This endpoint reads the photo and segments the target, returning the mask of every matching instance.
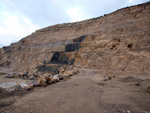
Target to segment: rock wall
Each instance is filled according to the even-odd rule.
[[[89,68],[94,68],[109,71],[122,71],[145,72],[150,72],[150,10],[150,2],[144,4],[131,7],[124,8],[114,12],[105,16],[83,21],[74,23],[59,24],[38,30],[35,32],[16,43],[14,43],[7,47],[0,48],[0,71],[5,72],[20,72],[27,71],[32,72],[37,71],[46,72],[46,70],[53,71],[58,71],[48,66],[53,65],[72,65],[76,67]]]

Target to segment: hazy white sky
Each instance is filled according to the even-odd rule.
[[[15,42],[26,36],[30,34],[36,30],[41,28],[56,24],[61,23],[73,22],[91,18],[96,17],[102,16],[109,13],[121,8],[142,3],[149,1],[150,0],[0,0],[0,47],[4,46],[8,46],[10,43]]]

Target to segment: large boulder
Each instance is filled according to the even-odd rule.
[[[51,83],[59,82],[59,80],[60,80],[58,76],[53,76],[51,80]]]
[[[30,84],[31,86],[36,87],[40,86],[40,85],[37,80],[33,80]]]
[[[70,76],[74,75],[74,71],[72,70],[67,70],[62,74],[69,76]]]
[[[37,79],[37,83],[41,86],[45,86],[46,84],[46,78],[45,77],[41,77]]]
[[[61,80],[65,77],[61,74],[57,74],[53,76],[56,77],[57,77]]]
[[[18,84],[15,82],[6,82],[8,83],[4,83],[0,84],[0,92],[13,92],[13,91],[17,90]]]
[[[33,88],[33,84],[28,84],[21,82],[19,85],[22,91],[23,90],[27,90]]]

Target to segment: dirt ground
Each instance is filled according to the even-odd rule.
[[[0,85],[1,83],[10,82],[15,82],[19,84],[19,83],[24,82],[25,82],[25,83],[29,81],[30,80],[18,79],[20,78],[16,79],[14,78],[8,79],[10,78],[4,78],[8,75],[0,75]]]
[[[30,91],[18,92],[7,94],[0,94],[0,113],[150,113],[150,93],[146,89],[144,90],[145,86],[150,83],[150,78],[142,78],[128,77],[119,79],[115,78],[111,80],[106,81],[102,81],[98,70],[80,69],[80,73],[72,77],[68,80],[59,82],[55,84],[50,85],[46,87],[38,87]]]

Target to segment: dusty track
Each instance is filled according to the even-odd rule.
[[[110,81],[100,82],[98,77],[97,76],[98,71],[94,70],[80,69],[80,73],[79,74],[74,76],[69,80],[60,82],[49,86],[44,88],[35,88],[33,92],[26,94],[23,96],[14,96],[6,98],[0,100],[0,103],[5,102],[14,101],[14,103],[10,105],[4,107],[0,107],[0,112],[7,113],[130,113],[144,113],[144,111],[150,111],[150,94],[141,90],[140,90],[139,86],[135,86],[136,81],[127,82],[123,82],[116,79],[114,79]]]

